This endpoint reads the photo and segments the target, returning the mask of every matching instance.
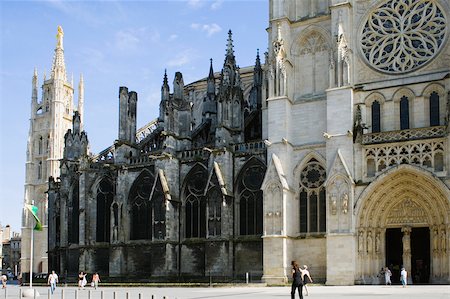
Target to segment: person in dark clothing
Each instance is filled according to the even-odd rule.
[[[296,261],[292,261],[291,263],[292,267],[293,283],[292,281],[291,292],[291,299],[295,299],[295,291],[296,287],[298,289],[299,297],[301,299],[303,299],[303,295],[302,293],[303,287],[302,272],[299,267],[298,263]]]

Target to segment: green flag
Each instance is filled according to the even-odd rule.
[[[40,220],[37,215],[38,209],[39,208],[33,205],[25,204],[26,207],[31,213],[35,219],[36,220],[36,224],[33,230],[42,231],[42,225]]]

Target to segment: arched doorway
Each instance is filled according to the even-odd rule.
[[[448,238],[450,230],[449,220],[450,212],[450,190],[437,178],[427,171],[408,165],[400,165],[392,168],[376,178],[363,192],[356,203],[357,259],[356,280],[366,284],[383,283],[377,276],[382,267],[389,266],[393,274],[393,282],[398,281],[400,268],[404,267],[408,271],[410,283],[440,283],[449,281],[449,243]]]

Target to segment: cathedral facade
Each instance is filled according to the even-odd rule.
[[[450,283],[450,152],[449,148],[450,88],[450,53],[449,32],[450,4],[448,0],[307,0],[269,1],[268,51],[262,64],[258,53],[254,67],[239,69],[233,51],[232,35],[229,31],[225,62],[220,73],[214,73],[212,66],[207,78],[185,85],[181,72],[175,74],[171,93],[166,74],[163,79],[159,117],[140,129],[136,128],[137,94],[122,86],[119,90],[119,136],[113,145],[96,155],[88,155],[88,140],[82,129],[81,113],[74,113],[72,129],[66,133],[59,177],[50,177],[48,186],[49,264],[57,271],[74,275],[79,271],[99,272],[110,277],[138,276],[153,280],[203,279],[212,276],[227,280],[239,279],[248,273],[270,284],[285,283],[290,277],[290,260],[308,265],[314,277],[331,285],[373,284],[380,268],[388,266],[397,278],[401,267],[405,267],[413,283]]]

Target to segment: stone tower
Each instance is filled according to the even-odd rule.
[[[48,272],[47,242],[48,234],[48,212],[47,197],[48,177],[60,177],[60,160],[63,156],[64,144],[64,136],[68,129],[72,128],[73,114],[75,109],[73,100],[74,94],[73,81],[68,83],[64,58],[63,37],[64,33],[59,25],[56,36],[57,40],[50,77],[48,80],[44,74],[42,86],[42,96],[38,100],[38,76],[36,68],[32,80],[32,93],[30,126],[27,147],[24,204],[33,204],[39,208],[38,215],[43,225],[43,231],[35,231],[34,242],[33,272]],[[34,226],[34,221],[31,217],[30,213],[24,210],[22,221],[22,241],[21,264],[23,272],[28,272],[30,268],[30,246],[31,230]],[[84,90],[83,79],[81,76],[79,87],[78,110],[79,114],[83,115]]]

